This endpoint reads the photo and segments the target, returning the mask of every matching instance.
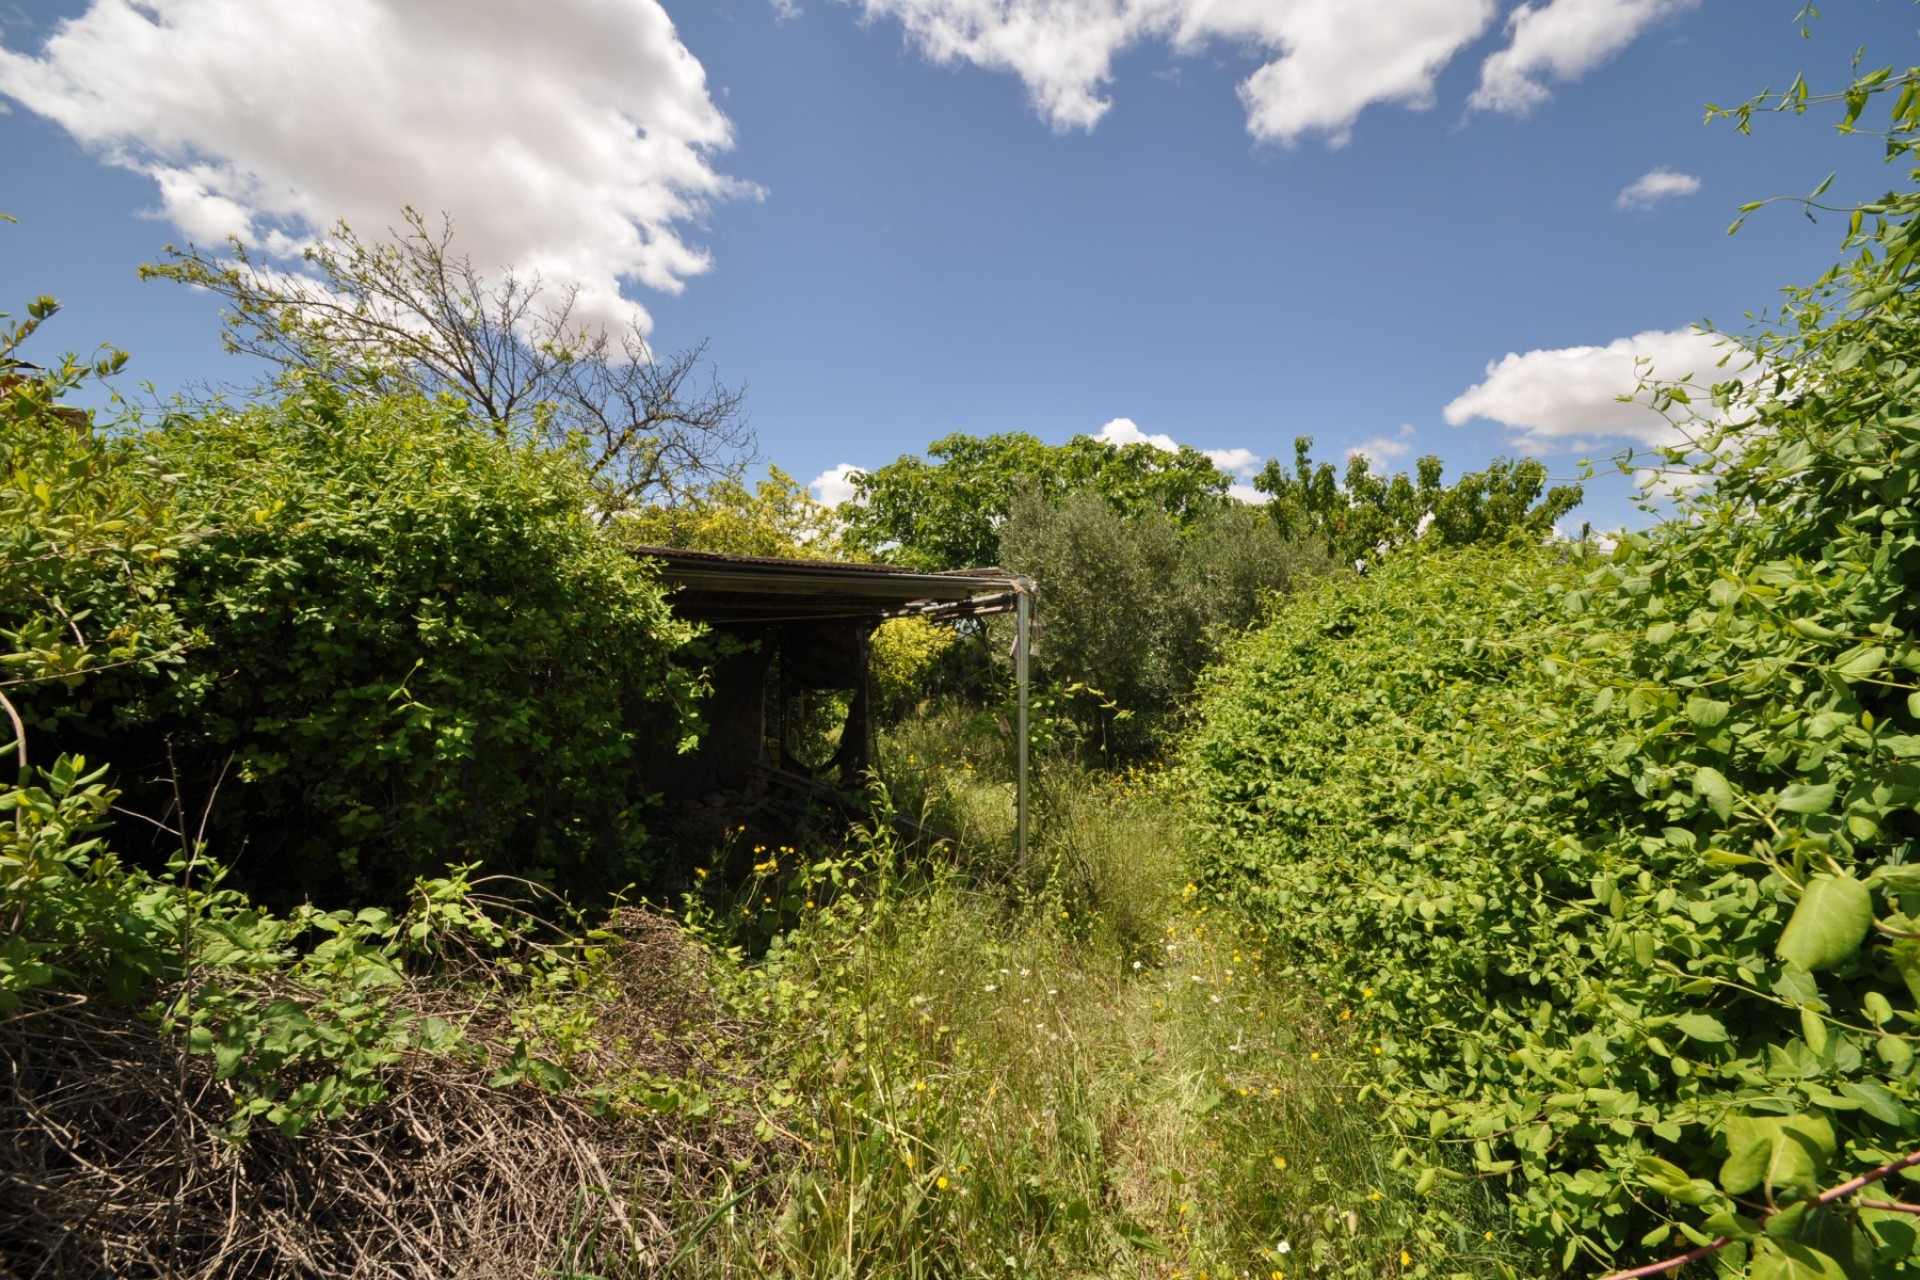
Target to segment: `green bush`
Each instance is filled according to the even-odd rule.
[[[1373,578],[1331,586],[1245,642],[1208,690],[1206,723],[1187,756],[1207,886],[1250,903],[1309,981],[1355,1008],[1379,1059],[1372,1085],[1394,1125],[1456,1145],[1461,1166],[1420,1168],[1419,1190],[1464,1170],[1511,1185],[1516,1220],[1565,1267],[1679,1266],[1687,1253],[1764,1280],[1877,1276],[1903,1270],[1920,1249],[1909,1186],[1920,1174],[1920,641],[1920,191],[1908,188],[1852,213],[1845,261],[1813,287],[1789,290],[1778,330],[1748,340],[1754,377],[1653,388],[1653,404],[1684,428],[1657,462],[1707,480],[1670,520],[1607,556],[1493,549],[1390,560]],[[1879,94],[1890,104],[1889,159],[1920,159],[1920,71],[1877,70],[1825,99],[1796,88],[1725,112],[1744,130],[1755,110],[1838,104],[1846,134]]]
[[[1251,622],[1264,599],[1328,568],[1328,557],[1316,546],[1286,540],[1262,511],[1237,505],[1200,517],[1184,530],[1170,517],[1153,510],[1126,516],[1097,494],[1084,493],[1051,503],[1029,498],[1017,501],[1000,535],[1007,567],[1031,576],[1039,586],[1037,676],[1054,690],[1064,716],[1099,754],[1124,758],[1152,754],[1181,723],[1195,681],[1227,635]]]
[[[962,640],[954,628],[917,617],[903,617],[886,620],[872,634],[870,657],[871,694],[877,711],[885,719],[898,720],[928,696],[930,679],[940,658]]]
[[[638,737],[682,733],[693,679],[673,661],[693,633],[669,614],[656,581],[591,523],[587,479],[566,457],[475,431],[457,407],[410,397],[354,402],[316,381],[276,404],[169,421],[140,442],[168,477],[171,503],[202,532],[178,557],[169,594],[181,618],[203,638],[166,682],[149,685],[135,733],[121,732],[115,752],[142,804],[157,811],[177,778],[188,809],[211,803],[213,833],[248,884],[285,894],[389,893],[452,862],[478,862],[591,892],[621,886],[646,868],[639,812],[648,788],[633,766]]]
[[[170,506],[164,479],[149,460],[95,428],[88,416],[58,403],[63,395],[88,378],[118,368],[123,357],[111,352],[90,367],[69,359],[48,375],[11,374],[13,350],[56,308],[41,298],[26,320],[12,323],[0,312],[0,694],[31,729],[51,731],[96,706],[116,706],[192,643],[166,594],[172,562],[195,534]],[[48,743],[30,732],[26,746],[46,759]],[[10,748],[21,749],[9,725],[0,725]]]
[[[1915,598],[1903,585],[1920,565],[1911,497],[1920,474],[1920,432],[1881,374],[1838,375],[1817,391],[1758,406],[1767,423],[1687,518],[1625,543],[1610,560],[1546,548],[1401,558],[1295,604],[1242,646],[1206,692],[1206,721],[1187,758],[1200,823],[1203,884],[1253,910],[1316,989],[1357,1009],[1381,1067],[1374,1084],[1399,1130],[1454,1142],[1476,1176],[1509,1180],[1518,1224],[1564,1266],[1599,1267],[1728,1239],[1723,1258],[1773,1266],[1815,1250],[1862,1276],[1912,1248],[1912,1218],[1851,1202],[1779,1212],[1920,1147],[1913,1059],[1920,977],[1920,875],[1912,869],[1920,789]],[[1459,1173],[1409,1155],[1424,1188]]]

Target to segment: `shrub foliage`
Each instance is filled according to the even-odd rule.
[[[150,781],[176,766],[187,771],[189,797],[210,796],[223,769],[231,774],[213,807],[215,831],[248,848],[240,872],[260,884],[264,861],[301,892],[388,891],[458,860],[477,861],[589,890],[622,884],[641,869],[643,779],[634,776],[633,743],[640,733],[679,733],[692,679],[672,661],[693,632],[670,616],[656,581],[592,525],[586,475],[550,452],[474,432],[460,407],[403,396],[362,403],[316,381],[277,404],[171,422],[143,443],[175,481],[172,500],[203,532],[176,560],[170,594],[180,615],[204,640],[140,709],[141,732],[120,735],[116,763]]]
[[[1186,529],[1156,510],[1125,516],[1095,493],[1080,493],[1052,503],[1029,497],[1016,501],[1000,535],[1006,565],[1035,579],[1039,589],[1037,672],[1082,742],[1110,756],[1136,756],[1155,752],[1181,722],[1200,670],[1217,656],[1224,637],[1252,621],[1264,600],[1330,568],[1318,545],[1285,538],[1265,513],[1236,503],[1196,518]]]
[[[1695,422],[1716,479],[1673,520],[1601,557],[1578,549],[1477,549],[1391,560],[1370,578],[1334,582],[1245,642],[1212,684],[1189,761],[1208,887],[1248,904],[1288,948],[1296,971],[1356,1010],[1392,1123],[1456,1146],[1457,1168],[1401,1156],[1424,1189],[1443,1176],[1508,1179],[1519,1224],[1563,1266],[1595,1269],[1693,1251],[1761,1277],[1876,1275],[1914,1250],[1916,1216],[1899,1205],[1920,1140],[1914,1057],[1920,998],[1920,644],[1920,363],[1916,363],[1912,199],[1857,232],[1863,255],[1815,287],[1790,294],[1787,332],[1757,342],[1769,376],[1712,388],[1716,416]],[[1670,386],[1660,403],[1684,411],[1702,391]]]

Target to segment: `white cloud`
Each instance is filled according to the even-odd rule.
[[[866,474],[865,469],[848,463],[841,463],[821,473],[810,482],[809,487],[816,499],[826,506],[837,507],[856,498],[855,477]]]
[[[1231,474],[1242,475],[1249,474],[1258,468],[1262,460],[1260,456],[1245,448],[1233,448],[1200,450],[1221,471]]]
[[[1263,63],[1238,86],[1249,133],[1256,139],[1290,144],[1315,134],[1337,147],[1345,143],[1362,111],[1377,103],[1396,103],[1418,111],[1433,105],[1435,78],[1459,51],[1485,34],[1497,11],[1496,0],[850,0],[869,19],[896,19],[923,54],[939,64],[966,63],[1019,76],[1036,113],[1056,131],[1093,128],[1109,109],[1115,61],[1125,52],[1151,41],[1163,42],[1179,55],[1194,56],[1217,44],[1249,52]],[[1692,7],[1699,0],[1548,0],[1517,8],[1509,22],[1510,44],[1487,59],[1474,106],[1521,112],[1549,96],[1538,76],[1576,77],[1619,50],[1658,17]]]
[[[1237,482],[1229,485],[1227,496],[1248,505],[1264,505],[1270,500],[1270,496],[1255,488],[1251,483]]]
[[[1701,182],[1698,177],[1657,166],[1621,191],[1616,201],[1616,207],[1624,210],[1649,208],[1663,199],[1693,195],[1701,189]]]
[[[1511,353],[1487,365],[1485,378],[1444,407],[1445,420],[1456,427],[1478,417],[1509,427],[1519,448],[1545,454],[1577,451],[1601,440],[1616,440],[1657,447],[1681,443],[1681,434],[1642,397],[1625,403],[1618,397],[1635,394],[1644,375],[1664,381],[1690,380],[1702,384],[1755,375],[1748,358],[1718,336],[1691,330],[1645,332],[1602,345]],[[1718,362],[1731,355],[1723,369]]]
[[[1392,463],[1410,455],[1413,450],[1412,438],[1416,432],[1411,424],[1403,424],[1393,436],[1376,436],[1350,448],[1345,452],[1348,459],[1358,455],[1365,456],[1374,467],[1383,469]]]
[[[709,97],[703,67],[680,42],[659,0],[553,0],[536,8],[499,0],[94,0],[83,15],[62,23],[37,55],[0,47],[0,94],[61,125],[104,160],[154,179],[164,217],[197,242],[232,236],[285,252],[341,218],[373,236],[398,222],[404,205],[456,220],[457,247],[485,271],[509,265],[554,285],[579,285],[578,316],[587,322],[648,324],[644,309],[621,295],[624,282],[675,294],[708,266],[707,254],[682,234],[714,201],[756,190],[713,169],[713,157],[731,144],[731,125]]]
[[[1056,130],[1091,129],[1112,105],[1105,95],[1117,56],[1146,41],[1161,40],[1181,55],[1194,55],[1217,43],[1248,49],[1266,61],[1239,85],[1249,132],[1258,139],[1291,143],[1308,134],[1322,134],[1336,147],[1346,140],[1359,113],[1373,103],[1396,102],[1420,110],[1432,103],[1434,77],[1457,51],[1484,33],[1495,12],[1492,0],[1279,0],[854,0],[868,18],[896,18],[924,54],[940,64],[963,62],[1020,76],[1040,117]]]
[[[1162,434],[1149,435],[1141,431],[1130,418],[1120,417],[1108,421],[1094,438],[1110,445],[1119,446],[1145,443],[1165,452],[1177,452],[1179,446],[1170,435]]]
[[[1548,74],[1560,81],[1575,80],[1625,47],[1654,21],[1695,7],[1699,0],[1548,0],[1520,5],[1508,18],[1509,43],[1483,61],[1480,84],[1469,102],[1475,108],[1523,114],[1552,97],[1542,80]]]
[[[1169,435],[1162,433],[1146,434],[1129,418],[1121,417],[1109,420],[1093,438],[1114,446],[1147,444],[1164,452],[1176,452],[1181,446]],[[1243,447],[1198,450],[1223,472],[1246,480],[1260,467],[1263,457]]]

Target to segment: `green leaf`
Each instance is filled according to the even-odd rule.
[[[1833,668],[1834,672],[1846,679],[1863,679],[1876,673],[1886,665],[1887,650],[1880,646],[1859,646],[1843,655],[1837,660]]]
[[[1845,1270],[1829,1255],[1796,1242],[1762,1238],[1755,1241],[1750,1273],[1751,1280],[1848,1280]]]
[[[1716,1195],[1713,1186],[1703,1180],[1691,1178],[1684,1169],[1660,1157],[1648,1155],[1636,1158],[1635,1164],[1645,1185],[1662,1195],[1679,1203],[1694,1205],[1704,1203]]]
[[[1763,1224],[1764,1235],[1775,1239],[1790,1240],[1795,1239],[1807,1218],[1810,1205],[1805,1201],[1800,1201],[1789,1206],[1765,1220]]]
[[[1822,813],[1831,808],[1836,792],[1834,783],[1820,784],[1792,784],[1781,791],[1776,801],[1776,807],[1782,811],[1801,814],[1811,814]]]
[[[1711,1216],[1702,1224],[1705,1231],[1713,1237],[1724,1237],[1736,1240],[1750,1240],[1761,1234],[1759,1226],[1750,1219],[1729,1211],[1725,1211]]]
[[[1729,1037],[1722,1023],[1713,1016],[1705,1014],[1683,1014],[1673,1018],[1670,1023],[1690,1039],[1705,1043],[1724,1043]]]
[[[1815,1190],[1818,1178],[1835,1152],[1836,1141],[1830,1120],[1814,1113],[1786,1117],[1764,1116],[1734,1116],[1727,1121],[1724,1132],[1729,1153],[1720,1170],[1720,1184],[1728,1194],[1739,1196],[1763,1186],[1770,1192],[1783,1189]]]
[[[1686,713],[1690,722],[1698,728],[1712,728],[1725,721],[1730,711],[1730,703],[1696,695],[1689,697],[1686,707]]]
[[[1838,1086],[1839,1093],[1860,1103],[1862,1112],[1883,1123],[1905,1128],[1913,1122],[1914,1114],[1903,1106],[1893,1094],[1881,1084],[1870,1080],[1841,1082]]]
[[[1831,967],[1857,953],[1873,921],[1871,891],[1859,880],[1822,874],[1811,877],[1776,946],[1776,954],[1787,963],[1812,973]]]
[[[1905,863],[1901,864],[1883,864],[1874,868],[1866,880],[1869,885],[1885,885],[1897,891],[1910,892],[1920,891],[1920,864]]]
[[[1799,1011],[1802,1034],[1809,1050],[1817,1057],[1824,1056],[1828,1042],[1828,1033],[1826,1023],[1819,1011],[1810,1006],[1802,1006]]]
[[[1696,769],[1693,781],[1694,793],[1706,801],[1710,809],[1724,821],[1731,815],[1733,801],[1732,788],[1725,776],[1716,769],[1704,766]]]

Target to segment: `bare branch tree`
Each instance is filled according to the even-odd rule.
[[[142,277],[171,279],[208,289],[227,301],[225,346],[288,370],[319,372],[364,395],[409,388],[430,395],[451,394],[467,402],[476,418],[499,434],[543,439],[556,446],[580,448],[601,488],[605,515],[646,501],[672,503],[720,477],[735,475],[757,455],[740,390],[721,385],[708,366],[705,343],[662,358],[635,325],[616,332],[577,319],[578,287],[551,288],[506,269],[490,280],[453,247],[453,225],[444,214],[437,229],[409,207],[384,240],[365,240],[344,222],[303,253],[305,272],[286,271],[258,261],[237,239],[218,258],[195,247],[167,250],[168,262],[143,266]]]

